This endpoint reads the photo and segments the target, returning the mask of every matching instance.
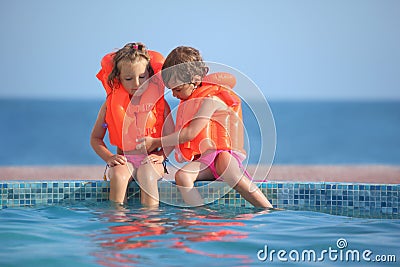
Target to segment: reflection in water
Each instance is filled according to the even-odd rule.
[[[167,258],[173,255],[179,255],[183,252],[213,258],[237,259],[239,265],[253,262],[249,255],[231,254],[222,252],[218,253],[218,242],[235,242],[235,240],[248,238],[245,221],[254,217],[258,213],[254,213],[238,214],[234,211],[229,215],[225,212],[223,216],[217,214],[217,210],[213,210],[208,208],[182,209],[168,207],[166,210],[126,209],[122,207],[118,210],[110,210],[100,215],[102,220],[106,220],[109,227],[96,234],[93,238],[100,248],[94,255],[97,259],[97,263],[107,267],[135,265],[154,262],[153,256],[163,254]]]

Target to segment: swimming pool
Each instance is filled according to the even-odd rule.
[[[342,264],[353,266],[395,266],[400,257],[399,248],[400,219],[359,218],[308,211],[272,211],[268,212],[258,209],[214,204],[204,207],[187,209],[164,205],[155,210],[145,210],[135,203],[119,209],[107,202],[81,201],[74,204],[42,205],[31,207],[6,208],[0,211],[0,238],[2,245],[0,252],[0,266],[168,266],[272,266],[290,263],[303,266],[335,266]]]
[[[400,257],[398,241],[400,237],[399,197],[400,185],[392,184],[367,184],[324,182],[266,182],[258,183],[263,192],[267,194],[273,205],[284,210],[267,212],[252,207],[235,192],[215,183],[199,182],[195,184],[204,196],[213,200],[212,204],[198,208],[185,208],[162,204],[158,210],[148,210],[140,208],[138,188],[134,182],[129,187],[129,205],[117,208],[108,202],[109,183],[102,181],[2,181],[0,185],[1,200],[0,221],[0,239],[3,245],[0,255],[0,266],[187,266],[258,266],[286,264],[290,263],[303,266],[316,265],[331,266],[341,264],[360,266],[370,265],[395,266]],[[164,203],[179,203],[180,197],[173,184],[167,181],[160,181],[160,196]]]

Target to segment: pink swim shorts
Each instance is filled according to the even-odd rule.
[[[210,169],[213,175],[216,180],[222,180],[219,176],[216,171],[215,163],[215,159],[218,155],[220,153],[226,151],[230,153],[237,161],[239,165],[240,168],[249,179],[253,180],[253,179],[244,167],[242,163],[244,159],[244,156],[234,151],[230,150],[216,150],[212,152],[202,156],[196,160],[207,165]]]
[[[147,155],[145,154],[137,154],[133,155],[124,155],[127,159],[128,162],[132,163],[133,166],[136,170],[140,166],[142,161],[146,158]]]

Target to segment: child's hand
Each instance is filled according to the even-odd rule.
[[[117,165],[125,165],[127,161],[126,157],[122,155],[116,154],[112,155],[107,161],[107,165],[110,167],[113,167]]]
[[[162,163],[164,160],[164,156],[162,155],[153,154],[149,154],[141,163],[142,164],[150,163],[157,164],[162,164]]]
[[[151,137],[145,137],[137,140],[138,144],[137,143],[136,149],[143,151],[143,152],[152,151],[157,148],[157,147],[154,141],[155,139]]]

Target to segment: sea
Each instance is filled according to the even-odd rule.
[[[257,102],[244,106],[243,113],[244,124],[253,147],[263,149],[262,142],[269,142],[274,149],[272,164],[316,165],[335,164],[377,164],[400,165],[400,102],[396,101],[269,101],[266,109],[264,104],[265,116],[273,116],[272,124],[265,125],[254,118],[251,107],[257,105]],[[96,165],[105,163],[95,154],[90,145],[90,133],[97,116],[98,111],[104,100],[18,99],[0,99],[0,166],[37,165]],[[264,127],[275,135],[259,138]],[[171,103],[172,108],[178,103]],[[250,164],[254,160],[250,157]]]

